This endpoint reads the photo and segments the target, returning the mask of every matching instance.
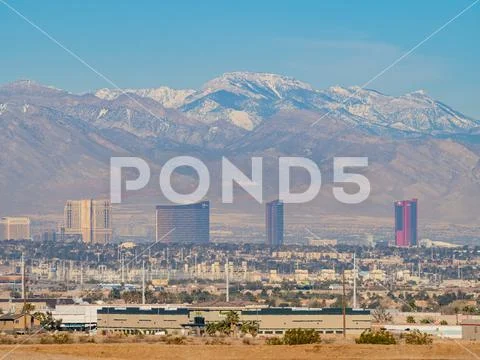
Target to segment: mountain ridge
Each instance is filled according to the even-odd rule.
[[[250,131],[271,115],[282,110],[308,110],[317,112],[321,115],[327,112],[343,112],[347,122],[368,126],[380,126],[387,127],[394,131],[401,131],[421,133],[441,132],[450,133],[470,131],[480,126],[480,121],[464,115],[443,103],[428,96],[424,90],[418,90],[396,97],[371,89],[363,89],[357,86],[346,87],[334,86],[324,89],[315,89],[309,84],[286,76],[269,73],[239,72],[230,72],[208,81],[198,90],[176,90],[166,87],[158,87],[163,91],[181,95],[175,97],[177,101],[173,102],[151,95],[155,89],[126,89],[125,92],[152,98],[167,108],[171,107],[179,110],[189,117],[197,118],[206,123],[213,123],[219,120],[229,121],[233,124]],[[94,94],[102,99],[112,99],[119,94],[119,90],[101,89]]]
[[[109,178],[109,161],[112,156],[131,156],[144,158],[152,167],[152,174],[158,174],[158,167],[174,155],[189,155],[201,158],[211,171],[213,189],[220,189],[221,156],[226,156],[248,175],[252,156],[263,156],[266,179],[265,198],[272,198],[276,194],[278,156],[302,156],[310,158],[319,165],[325,180],[319,200],[307,205],[312,214],[329,214],[381,216],[389,212],[394,199],[419,197],[426,215],[439,220],[478,222],[480,216],[470,210],[480,201],[480,131],[479,122],[419,91],[395,97],[370,89],[335,87],[318,90],[294,79],[273,74],[229,73],[222,78],[212,79],[206,87],[196,90],[153,90],[124,94],[122,90],[110,95],[105,89],[100,97],[92,93],[77,94],[25,80],[0,86],[0,184],[2,188],[0,211],[35,212],[57,211],[68,198],[108,196]],[[341,206],[331,195],[333,158],[338,156],[363,156],[369,158],[369,167],[365,171],[372,184],[372,195],[365,204],[351,207]],[[152,181],[152,187],[141,200],[154,204],[164,201],[159,194],[158,181]],[[303,189],[309,178],[300,174],[292,179],[293,189]],[[182,188],[190,188],[195,181],[190,175],[181,174],[178,181]],[[249,209],[252,204],[242,197],[237,209]],[[210,193],[209,198],[216,203],[219,193]]]
[[[404,133],[433,135],[477,132],[480,128],[480,121],[465,115],[442,102],[428,96],[424,90],[417,90],[395,97],[372,89],[363,89],[357,86],[344,87],[336,85],[325,89],[316,89],[309,84],[291,77],[270,73],[242,72],[228,72],[208,81],[199,89],[174,89],[167,86],[135,89],[112,89],[104,88],[91,92],[84,93],[83,96],[94,96],[100,99],[111,102],[123,96],[153,100],[166,109],[173,109],[187,118],[209,125],[227,122],[246,131],[251,131],[261,123],[281,111],[309,110],[322,116],[328,113],[353,125]],[[5,94],[48,96],[81,96],[50,86],[46,86],[30,80],[22,80],[0,86],[0,95]]]

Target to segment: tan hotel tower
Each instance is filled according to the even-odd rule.
[[[112,223],[111,219],[112,209],[110,201],[106,200],[97,200],[90,199],[86,200],[68,200],[64,209],[64,223],[66,235],[81,235],[84,243],[99,243],[104,244],[109,242],[112,237]]]
[[[30,219],[26,217],[4,217],[0,219],[0,240],[27,240],[31,238],[30,225]]]

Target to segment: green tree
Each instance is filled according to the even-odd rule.
[[[379,307],[373,311],[372,314],[373,320],[377,323],[386,323],[391,322],[393,318],[391,314],[388,312],[382,307]]]
[[[22,308],[22,313],[26,313],[29,314],[35,310],[35,306],[33,304],[29,303],[25,303],[23,307]]]
[[[112,288],[112,289],[109,294],[109,299],[119,299],[121,298],[121,294],[120,289],[116,288]]]
[[[227,311],[225,319],[219,322],[213,322],[207,323],[206,327],[206,331],[210,336],[214,336],[218,332],[225,335],[234,335],[238,329],[239,326],[241,325],[238,313],[235,311]],[[253,327],[249,327],[250,330],[253,331]],[[257,330],[258,332],[258,327]]]
[[[62,329],[61,328],[62,320],[60,319],[54,319],[51,312],[45,312],[47,313],[40,312],[36,312],[33,316],[39,320],[42,328],[48,331],[53,331]]]
[[[254,338],[257,334],[259,329],[259,325],[257,321],[246,321],[241,324],[241,332],[245,334],[249,334],[253,336]]]
[[[226,316],[225,321],[226,324],[229,329],[230,334],[235,334],[236,331],[238,327],[240,321],[239,314],[235,311],[229,311]]]

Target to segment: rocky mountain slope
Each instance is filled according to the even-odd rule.
[[[211,198],[219,208],[220,162],[222,156],[227,156],[241,168],[248,170],[250,156],[264,156],[265,172],[265,198],[274,198],[278,181],[276,174],[277,156],[306,156],[316,161],[322,169],[324,180],[323,190],[317,200],[304,206],[310,213],[322,215],[334,214],[390,216],[393,199],[418,196],[422,205],[422,216],[440,221],[479,222],[479,213],[470,211],[480,200],[480,122],[457,111],[419,91],[397,97],[357,88],[333,87],[319,91],[305,83],[288,77],[272,74],[236,72],[225,74],[208,82],[200,90],[174,90],[163,86],[155,89],[102,90],[80,95],[28,81],[21,81],[0,86],[0,213],[38,213],[61,212],[64,199],[85,196],[107,196],[109,184],[109,158],[114,155],[144,157],[152,166],[151,188],[140,194],[141,200],[153,204],[162,201],[158,187],[158,167],[172,155],[187,154],[200,157],[208,164],[212,177]],[[336,156],[368,156],[371,164],[365,172],[372,184],[372,195],[365,203],[355,206],[340,205],[331,195],[332,158]],[[240,192],[236,210],[249,211],[252,200]],[[178,178],[180,188],[189,188],[195,184],[187,171]],[[301,190],[309,178],[299,174],[293,178],[294,186]],[[129,202],[141,201],[132,196]]]
[[[234,72],[225,74],[208,82],[199,90],[175,90],[164,87],[156,89],[124,90],[126,93],[153,99],[161,103],[165,108],[175,108],[189,117],[207,123],[223,120],[250,131],[254,129],[259,123],[280,111],[308,110],[323,115],[328,113],[351,124],[368,128],[382,128],[422,134],[467,132],[480,127],[480,122],[468,117],[433,99],[421,90],[399,97],[389,96],[372,90],[355,87],[345,88],[337,86],[324,90],[317,90],[308,84],[289,77],[274,74],[260,73]],[[118,90],[101,89],[94,94],[101,99],[116,99],[123,93]]]

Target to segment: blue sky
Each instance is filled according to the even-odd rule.
[[[85,0],[79,1],[5,0],[14,7],[121,87],[151,87],[166,85],[178,88],[198,88],[206,81],[224,72],[240,70],[273,72],[292,76],[321,88],[333,85],[361,85],[470,4],[474,0],[414,1],[259,1],[155,1]],[[480,2],[422,46],[410,56],[368,87],[394,95],[421,89],[470,116],[480,119],[480,73],[478,69],[480,62]],[[111,86],[36,30],[0,2],[0,83],[27,78],[76,92]]]

